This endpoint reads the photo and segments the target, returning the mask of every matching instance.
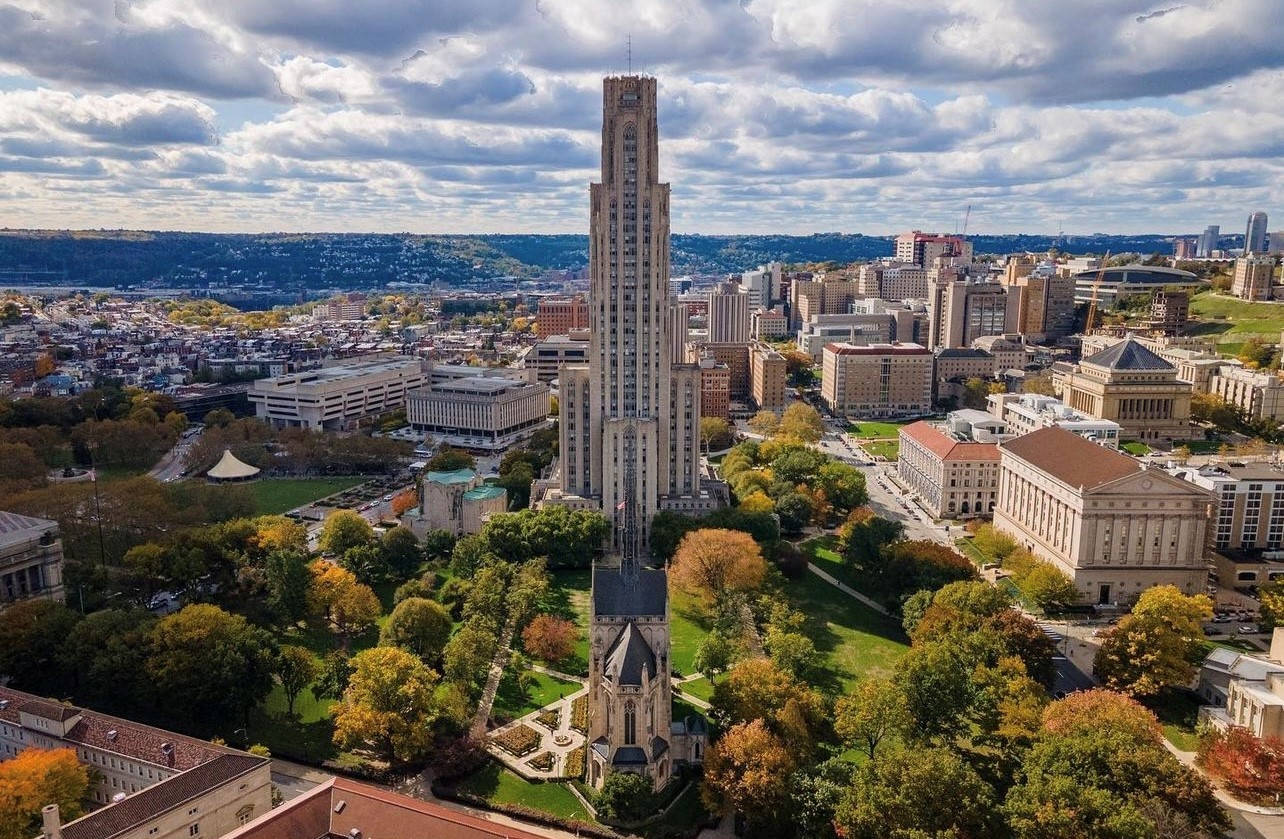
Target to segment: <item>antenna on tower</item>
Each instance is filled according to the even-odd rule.
[[[631,65],[631,33],[626,36],[626,48],[628,72],[631,75],[632,70]]]

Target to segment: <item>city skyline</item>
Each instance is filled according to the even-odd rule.
[[[1102,0],[1088,16],[1074,3],[1058,9],[992,2],[640,2],[620,11],[618,28],[574,0],[452,4],[369,2],[355,12],[340,3],[145,0],[118,4],[11,0],[0,12],[0,225],[11,227],[190,229],[214,231],[457,232],[577,232],[583,230],[583,187],[593,176],[596,134],[593,91],[601,74],[633,70],[659,76],[666,144],[660,163],[676,185],[674,229],[697,233],[954,231],[971,205],[970,232],[1195,233],[1210,223],[1237,232],[1250,211],[1278,212],[1284,198],[1278,139],[1284,119],[1271,107],[1284,89],[1284,44],[1271,34],[1284,26],[1284,7],[1266,0],[1158,5]]]

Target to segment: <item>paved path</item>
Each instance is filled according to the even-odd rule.
[[[888,617],[892,617],[885,607],[863,594],[843,583],[813,563],[808,563],[808,569],[814,574],[870,608]]]
[[[1214,784],[1215,793],[1219,801],[1230,813],[1235,824],[1231,834],[1239,839],[1284,839],[1284,808],[1266,808],[1244,803],[1232,797]],[[1181,750],[1165,739],[1163,744],[1182,764],[1194,768],[1197,773],[1204,774],[1194,767],[1195,753]]]
[[[571,728],[573,700],[587,693],[587,687],[581,687],[572,694],[496,729],[495,734],[524,725],[539,734],[541,739],[539,747],[527,755],[516,757],[492,742],[488,742],[487,749],[496,759],[526,778],[558,779],[565,776],[565,762],[568,755],[586,743],[586,736]],[[535,721],[539,714],[548,709],[556,709],[559,714],[558,727],[552,731]],[[550,770],[540,770],[529,765],[529,761],[543,752],[551,752],[556,760]],[[565,738],[565,743],[559,744],[555,741],[559,737]]]
[[[512,637],[515,628],[510,620],[504,627],[502,640],[491,663],[488,679],[479,703],[478,708],[469,730],[470,736],[480,739],[486,735],[488,722],[500,681],[510,656]]]

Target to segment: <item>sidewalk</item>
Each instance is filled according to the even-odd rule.
[[[892,617],[886,608],[880,604],[843,583],[825,571],[814,564],[808,562],[808,569],[822,579],[875,611],[888,617]]]

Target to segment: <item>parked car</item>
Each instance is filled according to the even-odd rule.
[[[1239,634],[1255,634],[1259,632],[1257,625],[1247,624],[1243,624],[1237,627]]]
[[[1213,617],[1212,622],[1219,624],[1226,623],[1230,623],[1232,620],[1231,616],[1224,614],[1218,614]]]

